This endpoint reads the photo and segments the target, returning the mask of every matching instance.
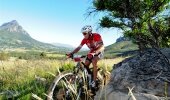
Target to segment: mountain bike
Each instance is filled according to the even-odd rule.
[[[70,72],[66,71],[62,72],[58,75],[55,78],[50,86],[48,90],[47,96],[47,100],[93,100],[95,94],[99,89],[101,87],[105,85],[107,81],[106,75],[100,73],[103,72],[98,69],[97,79],[96,86],[95,88],[92,88],[89,83],[90,83],[92,79],[90,79],[89,74],[86,69],[85,66],[84,62],[87,56],[82,56],[80,57],[71,57],[73,60],[74,61],[78,63],[74,66],[73,71]]]

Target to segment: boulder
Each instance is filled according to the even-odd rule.
[[[110,82],[104,88],[99,91],[95,97],[96,100],[100,100],[98,99],[105,100],[159,100],[163,100],[166,98],[170,97],[170,52],[170,48],[160,50],[163,52],[159,52],[159,50],[153,49],[149,49],[145,51],[141,54],[137,54],[137,55],[126,59],[118,64],[114,65],[111,76]]]

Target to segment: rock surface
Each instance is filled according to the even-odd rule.
[[[112,70],[111,79],[108,85],[104,88],[99,91],[95,97],[95,100],[100,100],[98,99],[105,100],[164,100],[167,96],[167,98],[170,97],[170,52],[170,48],[160,50],[163,52],[159,52],[156,50],[150,49],[146,51],[139,55],[139,54],[133,57],[125,59],[125,60],[118,64],[114,65],[114,69]]]

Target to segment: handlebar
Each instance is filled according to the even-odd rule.
[[[82,58],[86,58],[88,56],[86,55],[81,55],[78,57],[77,55],[77,57],[73,55],[73,54],[69,56],[67,54],[65,55],[72,59],[76,62],[78,62],[82,61]]]

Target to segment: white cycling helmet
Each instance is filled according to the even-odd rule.
[[[92,27],[89,25],[84,26],[81,30],[81,33],[91,33],[92,31]]]

